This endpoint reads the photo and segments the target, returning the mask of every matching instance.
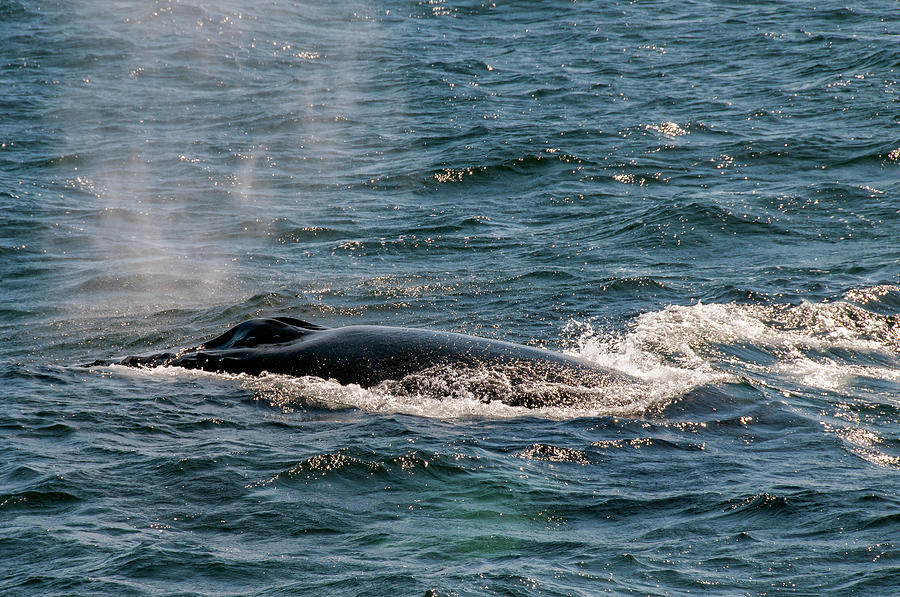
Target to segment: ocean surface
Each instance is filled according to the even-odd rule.
[[[870,595],[900,595],[900,6],[896,1],[473,2],[115,1],[4,0],[0,6],[0,593],[4,595]],[[251,317],[281,315],[329,326],[368,324],[433,328],[560,350],[628,374],[621,383],[587,392],[576,402],[514,408],[492,397],[528,391],[496,371],[440,379],[421,391],[366,390],[324,379],[236,375],[81,364],[196,345]]]

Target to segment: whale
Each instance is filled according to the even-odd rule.
[[[603,367],[581,358],[542,348],[458,333],[430,329],[371,325],[353,325],[331,328],[291,317],[277,316],[244,321],[218,336],[195,347],[143,356],[129,356],[117,361],[97,361],[91,365],[117,364],[135,367],[152,367],[165,366],[225,373],[254,375],[279,374],[298,377],[311,376],[369,388],[390,380],[398,381],[413,375],[434,375],[447,368],[501,371],[516,378],[592,387],[600,387],[629,378],[625,374]]]

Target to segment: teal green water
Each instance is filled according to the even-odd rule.
[[[900,15],[893,3],[683,2],[336,2],[12,2],[0,3],[0,431],[0,593],[12,595],[597,595],[890,595],[900,593],[900,197]],[[495,370],[437,377],[428,390],[364,389],[313,378],[227,376],[169,368],[79,367],[79,363],[195,345],[250,317],[296,316],[328,326],[359,324],[429,327],[560,349],[631,375],[631,380],[584,394],[582,401],[530,409],[488,400],[498,392],[530,392]]]

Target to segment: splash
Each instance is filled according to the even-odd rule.
[[[738,371],[751,370],[781,371],[793,374],[798,381],[814,382],[807,374],[815,367],[826,369],[834,375],[862,375],[889,380],[894,377],[893,366],[861,365],[848,362],[842,354],[851,353],[894,364],[900,348],[900,316],[879,314],[847,301],[791,304],[789,305],[696,304],[687,306],[674,305],[639,316],[626,333],[601,333],[586,322],[571,322],[568,333],[578,336],[574,353],[602,365],[614,368],[649,381],[693,385],[728,381],[728,376],[723,371],[733,364]],[[857,300],[876,301],[878,296],[898,291],[881,287],[870,292],[855,291],[847,296]]]
[[[646,392],[644,406],[645,411],[653,407],[663,407],[692,390],[702,386],[736,381],[735,377],[719,369],[699,341],[703,336],[698,336],[692,340],[688,337],[695,329],[684,321],[684,315],[676,308],[670,307],[662,311],[648,313],[638,318],[631,328],[623,332],[607,331],[588,322],[574,320],[563,330],[566,336],[574,339],[575,348],[566,352],[607,368],[623,372],[641,381]]]

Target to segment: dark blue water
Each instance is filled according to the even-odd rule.
[[[0,3],[0,535],[0,594],[594,595],[599,594],[891,595],[900,593],[900,16],[895,2],[451,2],[78,2],[11,0]],[[366,390],[316,378],[238,377],[165,368],[79,367],[79,363],[197,344],[252,316],[290,315],[330,326],[363,323],[437,328],[565,350],[635,377],[571,404],[529,409],[487,401],[503,375],[441,380],[427,393]]]

